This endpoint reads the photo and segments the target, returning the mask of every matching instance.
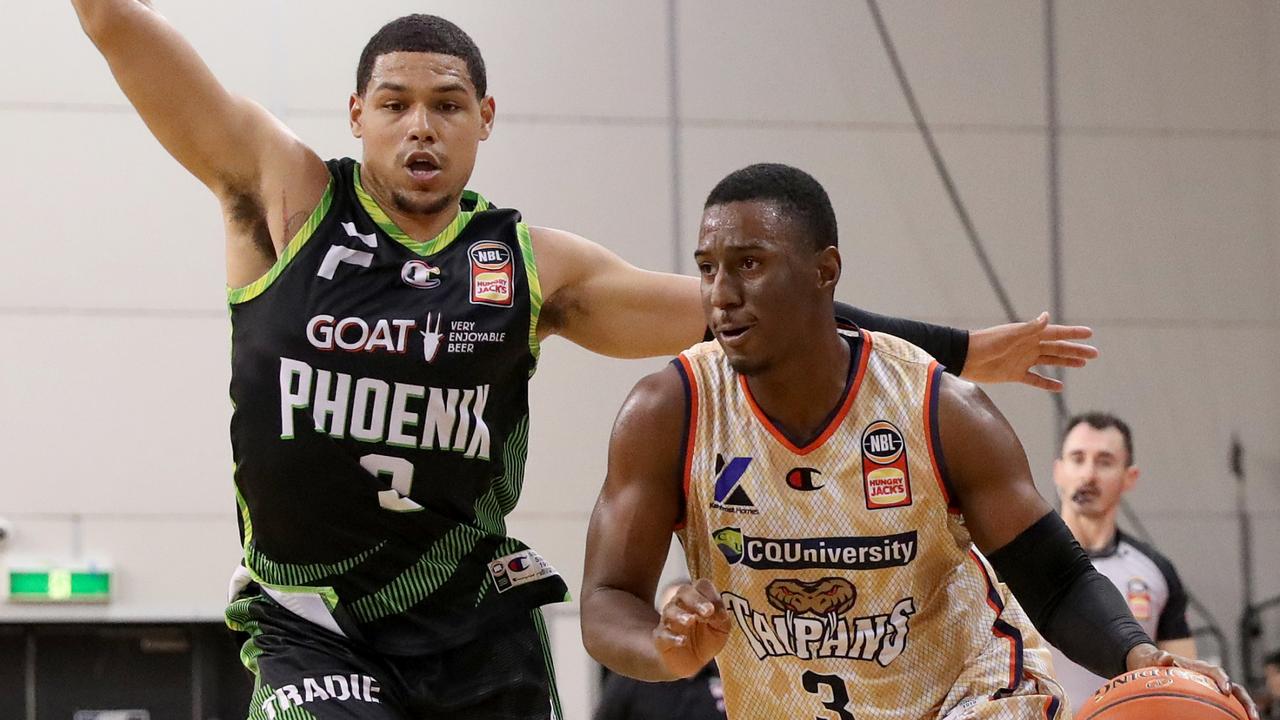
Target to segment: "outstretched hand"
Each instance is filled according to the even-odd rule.
[[[968,351],[961,376],[966,379],[979,383],[1019,382],[1052,392],[1060,392],[1064,386],[1062,382],[1032,370],[1036,366],[1081,367],[1100,354],[1094,346],[1074,341],[1089,339],[1093,333],[1089,327],[1049,324],[1049,313],[1045,312],[1034,320],[999,325],[970,332]]]
[[[1233,695],[1245,709],[1252,720],[1259,720],[1260,716],[1256,705],[1246,690],[1241,685],[1232,682],[1223,668],[1202,660],[1188,658],[1163,651],[1152,645],[1144,643],[1133,648],[1126,658],[1127,669],[1131,671],[1147,667],[1177,667],[1204,675],[1211,679],[1222,693]]]
[[[654,643],[667,670],[677,677],[688,678],[698,673],[719,653],[727,641],[731,627],[729,615],[714,585],[708,579],[700,579],[695,584],[682,585],[662,610],[659,623],[653,631]]]

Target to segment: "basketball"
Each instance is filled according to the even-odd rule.
[[[1078,709],[1077,720],[1249,720],[1246,711],[1235,697],[1222,694],[1211,679],[1201,674],[1175,667],[1155,667],[1129,672],[1113,678],[1104,685]]]

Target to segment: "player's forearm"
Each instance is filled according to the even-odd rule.
[[[648,682],[667,681],[677,679],[664,665],[653,641],[653,630],[658,624],[659,616],[649,603],[628,592],[614,588],[598,587],[583,595],[582,628],[585,648],[593,658],[616,673]]]
[[[886,333],[906,340],[923,349],[938,360],[950,372],[958,376],[963,371],[968,349],[969,333],[965,330],[918,321],[878,314],[837,301],[835,305],[837,319],[850,321],[864,329]]]

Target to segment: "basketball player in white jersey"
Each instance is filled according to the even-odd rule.
[[[1140,667],[1177,664],[1210,674],[1224,693],[1234,689],[1221,668],[1163,652],[1152,644],[1109,581],[1095,571],[1060,519],[1037,493],[1019,440],[999,412],[976,386],[945,375],[931,357],[908,343],[876,332],[839,333],[830,314],[842,266],[829,198],[814,178],[786,165],[757,165],[732,173],[713,190],[706,204],[697,251],[705,316],[717,339],[686,350],[671,366],[640,381],[621,411],[611,438],[608,476],[591,520],[582,601],[583,640],[592,656],[615,671],[649,681],[689,676],[714,656],[720,663],[729,718],[865,720],[1063,718],[1070,716],[1038,629],[1071,658],[1107,677]],[[683,543],[693,583],[658,613],[650,605],[674,528]],[[1246,693],[1234,690],[1257,717]]]

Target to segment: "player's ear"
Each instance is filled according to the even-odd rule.
[[[481,135],[481,140],[487,140],[491,135],[496,115],[496,102],[492,96],[487,96],[480,101],[480,111],[483,128]]]
[[[350,96],[349,103],[349,118],[350,126],[353,137],[358,138],[362,138],[363,132],[362,115],[363,111],[363,101],[359,94],[354,93]]]
[[[817,262],[819,286],[824,289],[834,289],[840,278],[842,270],[842,260],[837,247],[829,246],[819,252]]]

